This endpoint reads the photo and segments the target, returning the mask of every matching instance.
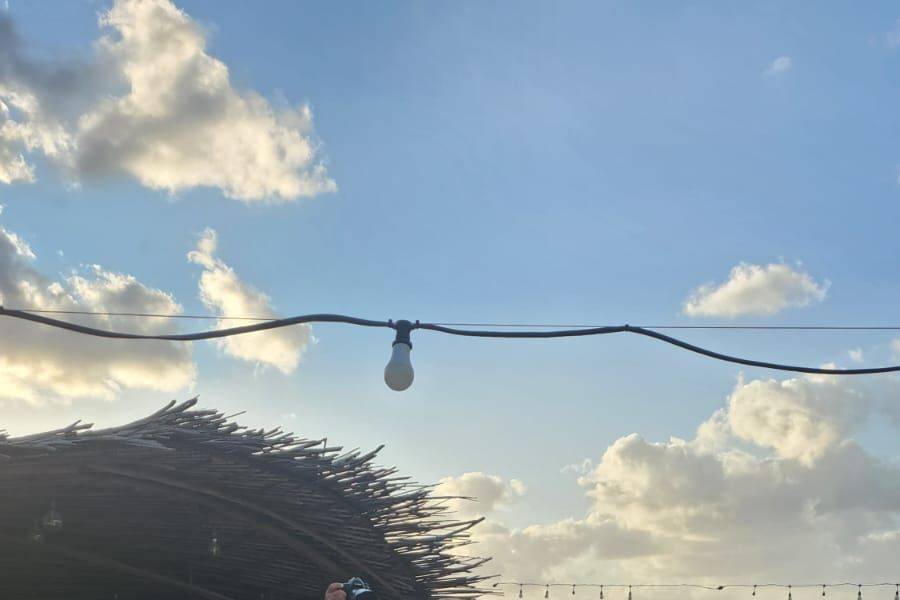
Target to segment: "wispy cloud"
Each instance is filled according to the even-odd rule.
[[[207,307],[216,314],[228,316],[250,316],[268,318],[277,318],[269,297],[241,279],[233,269],[217,256],[218,238],[215,230],[207,229],[202,235],[195,250],[187,254],[190,261],[203,267],[199,283],[200,298]],[[311,340],[311,327],[306,324],[266,331],[252,333],[216,340],[219,347],[228,355],[263,366],[272,366],[284,373],[290,373],[298,366],[301,357]],[[218,321],[218,328],[234,327],[245,323],[223,319]]]
[[[893,48],[900,46],[900,19],[897,19],[894,24],[893,28],[885,34],[885,40],[888,47]]]
[[[791,69],[793,65],[793,61],[791,57],[785,56],[779,56],[765,69],[764,74],[771,76],[780,75],[785,73]]]

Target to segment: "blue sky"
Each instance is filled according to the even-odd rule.
[[[900,48],[891,42],[900,14],[895,3],[751,3],[499,2],[352,4],[277,2],[265,3],[179,2],[207,37],[207,52],[227,65],[233,88],[256,91],[275,108],[309,105],[319,156],[338,190],[280,203],[240,201],[214,186],[151,189],[125,173],[73,182],[47,157],[34,152],[35,181],[0,186],[1,225],[25,240],[37,256],[34,267],[53,279],[93,263],[171,294],[187,313],[209,312],[197,292],[201,269],[184,258],[208,227],[218,233],[218,255],[244,281],[268,295],[277,313],[338,312],[366,317],[449,321],[632,324],[730,321],[684,315],[683,304],[697,285],[724,282],[737,264],[785,264],[827,289],[823,300],[765,315],[738,316],[739,324],[897,324],[898,273]],[[529,491],[503,510],[504,525],[519,528],[583,515],[593,503],[563,466],[598,459],[613,442],[634,431],[652,442],[689,438],[733,393],[741,370],[630,336],[539,342],[452,339],[420,331],[414,338],[415,385],[400,395],[380,383],[391,340],[386,332],[322,325],[296,369],[286,374],[199,344],[192,350],[197,372],[193,387],[170,394],[128,389],[111,401],[87,398],[35,405],[9,400],[0,409],[0,422],[15,433],[79,418],[108,423],[150,412],[170,397],[199,393],[203,404],[245,414],[247,424],[282,424],[305,435],[363,447],[388,443],[382,459],[425,481],[477,471],[524,482]],[[760,333],[691,332],[685,338],[725,352],[798,364],[851,363],[847,350],[862,348],[867,366],[892,362],[890,333]],[[106,3],[11,3],[8,12],[35,61],[90,60]],[[862,447],[887,461],[900,454],[895,429],[873,416],[852,432]],[[780,376],[743,368],[746,380]],[[770,71],[779,57],[787,69]]]

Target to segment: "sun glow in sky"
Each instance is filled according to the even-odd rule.
[[[535,2],[335,3],[115,0],[111,2],[10,3],[0,14],[0,291],[4,307],[252,316],[334,312],[375,319],[479,322],[899,325],[900,247],[900,13],[896,4]],[[413,335],[416,384],[400,395],[384,388],[380,373],[390,353],[391,332],[327,324],[281,330],[206,344],[110,342],[0,321],[0,424],[14,435],[83,419],[105,425],[149,414],[170,399],[200,395],[201,404],[236,413],[249,425],[273,425],[352,447],[388,444],[381,459],[448,493],[480,498],[457,506],[461,514],[488,517],[475,531],[478,553],[495,556],[489,570],[511,578],[565,581],[779,581],[896,580],[900,540],[900,380],[892,375],[846,379],[784,375],[718,363],[634,336],[542,341],[456,339],[420,331]],[[687,340],[727,353],[794,364],[872,366],[900,362],[900,337],[889,332],[705,332],[685,333]],[[236,324],[86,316],[81,323],[154,334]]]

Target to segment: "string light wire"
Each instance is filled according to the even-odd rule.
[[[57,319],[35,312],[0,307],[0,315],[29,321],[78,333],[112,339],[182,341],[195,341],[220,338],[308,323],[342,323],[360,326],[395,329],[396,335],[394,345],[403,344],[411,349],[410,333],[415,330],[431,331],[457,336],[487,338],[536,339],[561,338],[627,333],[649,337],[713,359],[732,363],[783,371],[830,375],[856,375],[900,372],[900,365],[867,368],[845,369],[805,367],[750,359],[728,355],[697,346],[649,328],[628,325],[595,327],[591,328],[512,330],[465,329],[432,323],[411,322],[406,320],[379,321],[343,315],[322,313],[267,320],[250,324],[191,333],[171,334],[141,334],[113,331],[91,327]]]
[[[738,330],[783,331],[900,331],[900,325],[735,325],[715,324],[699,325],[669,324],[656,325],[652,324],[635,325],[635,327],[660,330]],[[188,319],[198,320],[273,321],[275,317],[185,314],[169,313],[123,312],[27,308],[11,308],[7,310],[43,314],[77,315],[84,316]],[[521,323],[458,322],[437,322],[433,324],[448,327],[489,327],[519,329],[527,328],[544,329],[587,329],[611,327],[607,324],[569,324]]]
[[[576,588],[598,588],[603,595],[604,589],[614,588],[631,590],[651,588],[682,588],[713,591],[723,591],[729,589],[751,589],[754,597],[758,589],[765,588],[786,589],[790,595],[793,590],[799,588],[821,588],[823,596],[827,588],[856,587],[858,592],[857,597],[861,598],[862,588],[895,587],[895,595],[900,592],[900,583],[894,582],[878,582],[858,583],[852,582],[788,584],[784,583],[758,583],[754,584],[732,583],[716,585],[689,583],[585,583],[500,581],[492,584],[493,589],[508,586],[516,586],[520,592],[529,587],[543,588],[545,592],[545,598],[549,596],[550,588],[557,587],[571,587],[574,596]]]

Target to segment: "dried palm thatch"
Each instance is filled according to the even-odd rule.
[[[473,572],[486,559],[462,558],[453,550],[468,543],[468,530],[479,521],[457,521],[448,517],[446,506],[425,487],[395,475],[397,469],[376,467],[372,461],[378,451],[341,453],[341,447],[325,447],[322,440],[304,440],[278,430],[252,430],[241,427],[216,410],[193,410],[196,399],[175,406],[174,402],[147,418],[116,428],[93,431],[88,424],[77,423],[62,429],[15,439],[0,433],[0,594],[3,598],[61,600],[202,598],[212,600],[320,599],[327,584],[356,574],[368,580],[384,600],[474,598],[483,593]]]

